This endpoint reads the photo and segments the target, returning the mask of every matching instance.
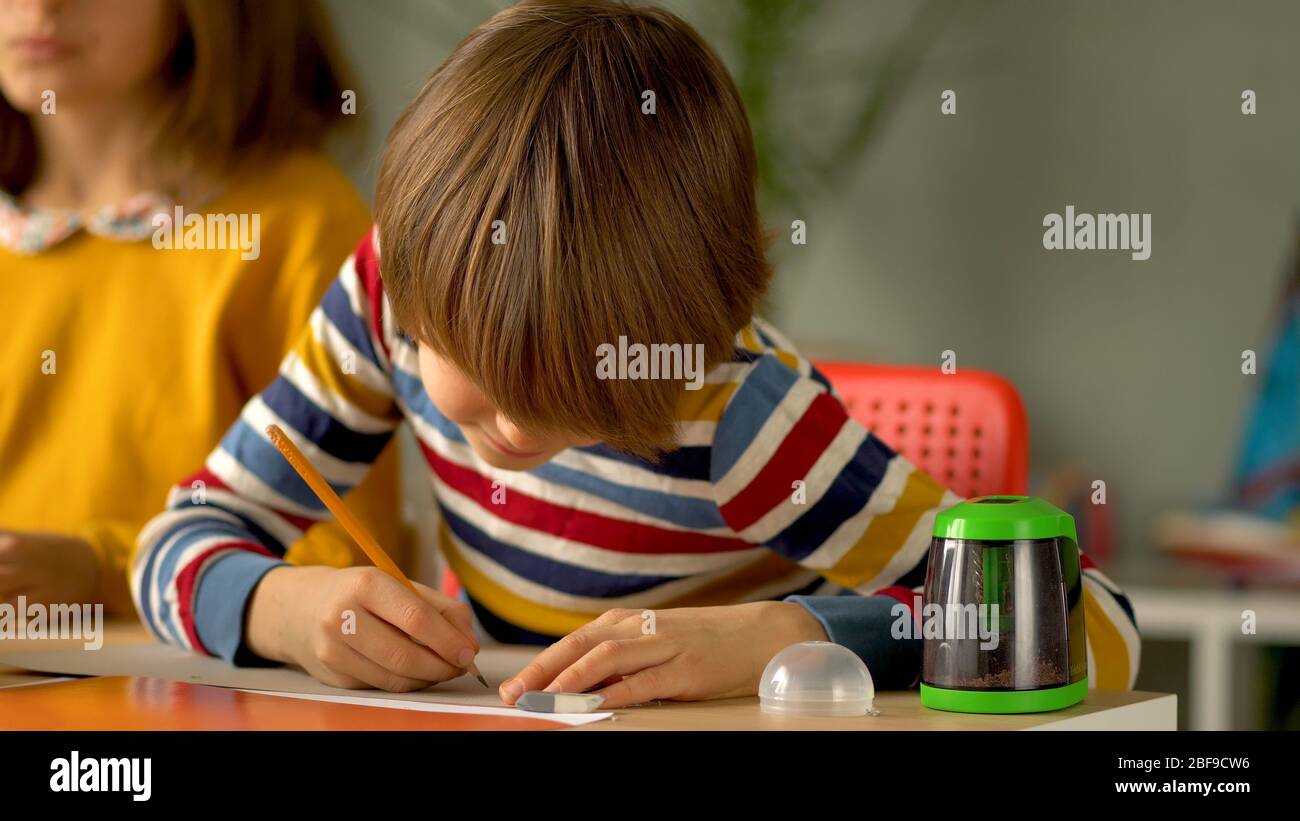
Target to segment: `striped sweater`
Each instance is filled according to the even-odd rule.
[[[612,608],[660,609],[788,598],[805,606],[837,641],[863,656],[880,686],[908,686],[919,673],[919,641],[890,637],[899,602],[909,607],[922,581],[934,514],[960,500],[851,419],[826,380],[771,327],[757,319],[737,336],[734,358],[709,371],[701,390],[684,392],[679,411],[679,447],[653,463],[599,445],[567,449],[542,466],[524,473],[495,469],[479,459],[457,426],[439,413],[418,378],[416,345],[396,329],[383,290],[373,241],[368,235],[348,260],[269,387],[252,399],[201,470],[174,487],[165,510],[142,531],[131,580],[138,611],[159,639],[238,663],[259,663],[243,642],[246,601],[263,574],[280,563],[286,546],[328,513],[262,433],[272,421],[285,429],[340,494],[357,486],[400,422],[407,421],[417,437],[440,510],[439,548],[460,580],[482,629],[497,641],[548,643]],[[1087,567],[1085,589],[1093,681],[1112,687],[1130,687],[1136,671],[1137,637],[1127,601],[1095,568]]]

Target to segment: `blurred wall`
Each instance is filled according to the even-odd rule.
[[[1299,2],[1001,2],[963,3],[929,51],[922,69],[842,191],[809,198],[807,246],[777,246],[778,282],[768,312],[809,355],[937,365],[942,351],[955,350],[958,366],[995,369],[1017,383],[1028,405],[1035,470],[1071,461],[1106,483],[1126,555],[1145,551],[1149,518],[1161,509],[1209,500],[1223,489],[1231,469],[1244,411],[1258,379],[1240,373],[1240,353],[1250,347],[1266,360],[1272,314],[1300,215],[1300,97]],[[341,38],[361,77],[359,101],[370,119],[368,146],[350,166],[355,181],[369,194],[384,133],[453,43],[500,3],[489,0],[330,0]],[[816,28],[790,117],[791,132],[806,135],[831,126],[883,47],[901,28],[913,6],[885,0],[829,0]],[[1070,204],[1080,211],[1152,213],[1152,255],[1143,262],[1121,252],[1044,251],[1042,218]],[[727,58],[728,0],[679,0],[665,4],[695,23]],[[1258,114],[1242,116],[1240,94],[1247,87],[1258,94]],[[957,91],[957,115],[940,115],[940,92]]]

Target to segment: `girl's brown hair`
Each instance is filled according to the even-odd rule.
[[[669,12],[607,0],[531,0],[504,10],[475,29],[440,66],[394,126],[384,154],[376,192],[381,271],[397,324],[461,369],[512,422],[533,433],[563,432],[596,439],[631,453],[649,457],[674,446],[683,379],[608,380],[597,377],[598,348],[606,344],[702,345],[707,366],[733,357],[736,332],[746,325],[770,278],[756,202],[756,163],[750,130],[737,90],[720,60],[687,24]]]
[[[168,98],[156,125],[156,150],[165,160],[154,165],[173,169],[172,179],[158,181],[168,187],[196,169],[221,175],[243,162],[299,147],[319,147],[328,132],[344,118],[341,95],[345,89],[355,89],[335,42],[331,26],[317,0],[178,0],[179,36],[161,71]],[[29,119],[0,96],[0,186],[15,195],[29,185],[37,165],[37,146]]]

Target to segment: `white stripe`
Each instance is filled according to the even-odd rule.
[[[753,316],[751,324],[771,340],[775,347],[764,343],[765,347],[775,353],[783,353],[794,357],[796,361],[796,370],[803,378],[811,375],[811,362],[800,355],[791,341],[778,330],[759,317]],[[761,344],[763,336],[758,336]]]
[[[676,442],[679,447],[698,446],[712,446],[717,426],[717,422],[710,420],[677,421]]]
[[[847,465],[851,464],[862,442],[866,440],[868,433],[862,426],[847,420],[838,433],[802,479],[804,483],[804,503],[794,504],[792,487],[791,494],[752,525],[738,534],[747,541],[758,544],[766,543],[783,531],[804,514],[825,494]]]
[[[315,342],[326,350],[339,365],[339,370],[346,375],[355,377],[361,384],[380,395],[393,396],[392,385],[387,375],[363,352],[357,349],[354,345],[330,319],[323,309],[318,307],[311,315],[310,325]],[[341,367],[347,353],[352,353],[353,361],[357,364],[356,373],[349,374]]]
[[[900,457],[894,457],[889,463],[881,480],[863,508],[840,525],[823,544],[802,560],[801,564],[818,569],[831,569],[857,543],[875,516],[891,511],[905,487],[909,477],[915,469],[910,463]]]
[[[213,489],[208,491],[209,499],[224,506],[258,526],[287,548],[302,536],[302,531],[279,515],[276,511],[260,504],[256,501],[223,489]],[[314,513],[314,521],[322,521],[329,518],[329,514],[325,512]],[[241,528],[247,529],[247,524],[240,522]],[[257,541],[250,533],[249,539]],[[221,512],[213,508],[212,513]]]
[[[393,368],[400,370],[407,376],[422,383],[419,373],[418,348],[395,337],[392,347],[390,348],[391,364]]]
[[[280,518],[274,527],[268,526],[274,510],[319,521],[329,517],[327,511],[308,508],[290,500],[273,489],[222,448],[209,455],[207,463],[208,469],[216,475],[242,499],[238,501],[221,491],[209,490],[209,495],[223,493],[222,500],[227,500],[233,508],[237,503],[244,507],[239,513],[247,515],[282,541],[277,529],[282,533],[286,527],[297,533],[297,529]],[[290,541],[296,539],[296,534]]]
[[[704,384],[715,384],[740,383],[752,368],[754,363],[743,361],[738,362],[728,361],[716,365],[705,374]]]
[[[308,439],[266,405],[261,396],[257,395],[247,403],[242,413],[243,420],[255,431],[264,431],[268,425],[273,423],[282,428],[294,443],[330,483],[354,488],[366,476],[370,468],[370,463],[344,461],[323,450],[314,442]]]
[[[724,477],[716,483],[716,498],[721,507],[745,489],[770,461],[773,454],[781,445],[815,398],[824,392],[821,386],[814,381],[800,379],[794,383],[778,405],[771,412],[752,442]]]
[[[679,478],[655,472],[637,465],[595,454],[573,450],[562,451],[553,458],[552,462],[617,484],[711,502],[714,498],[712,485],[708,481]]]
[[[1084,574],[1100,584],[1114,595],[1122,595],[1122,590],[1098,568],[1094,567],[1083,569]]]
[[[389,433],[396,427],[396,421],[373,416],[345,398],[330,391],[327,387],[295,352],[290,351],[285,357],[281,364],[279,373],[319,408],[352,430],[362,433]]]

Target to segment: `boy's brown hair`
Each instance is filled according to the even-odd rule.
[[[177,0],[178,40],[161,68],[167,99],[154,126],[157,150],[163,160],[154,166],[171,169],[170,178],[153,181],[164,189],[174,188],[195,171],[224,175],[240,164],[299,147],[319,147],[331,129],[344,121],[342,91],[356,88],[337,47],[329,21],[317,0]],[[17,195],[30,183],[37,164],[37,146],[29,118],[0,96],[0,188]]]
[[[756,201],[756,162],[750,130],[738,92],[720,60],[686,23],[666,11],[609,0],[529,0],[500,12],[470,33],[440,66],[394,126],[384,154],[376,192],[381,272],[398,326],[458,367],[514,423],[534,434],[562,432],[593,438],[645,458],[674,447],[683,379],[603,380],[597,377],[597,350],[603,343],[703,345],[705,367],[732,358],[735,334],[748,323],[770,277]]]

